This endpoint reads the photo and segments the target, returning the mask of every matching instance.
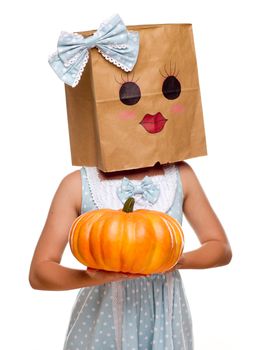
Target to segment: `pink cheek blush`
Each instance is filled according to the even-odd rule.
[[[183,112],[184,110],[184,106],[180,104],[175,104],[171,107],[171,111],[175,113]]]
[[[127,120],[132,119],[136,117],[136,113],[133,111],[124,111],[119,113],[119,118],[122,119]]]

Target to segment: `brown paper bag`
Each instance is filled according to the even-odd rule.
[[[153,166],[157,162],[164,164],[178,161],[207,154],[200,92],[192,29],[191,24],[165,24],[161,25],[130,26],[126,28],[139,32],[140,44],[138,59],[132,72],[126,73],[103,58],[96,49],[90,49],[90,57],[79,84],[74,88],[65,85],[72,160],[73,165],[95,166],[103,171],[108,172]],[[80,33],[85,37],[92,35],[93,31]]]

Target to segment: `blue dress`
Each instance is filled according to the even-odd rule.
[[[179,269],[165,274],[154,274],[147,277],[142,277],[135,279],[112,282],[97,286],[83,288],[79,290],[76,300],[71,313],[64,346],[64,350],[105,350],[109,349],[124,350],[193,350],[193,336],[191,315]],[[82,185],[82,213],[102,207],[110,207],[116,198],[106,206],[107,198],[112,197],[112,188],[120,182],[120,180],[112,180],[102,181],[96,176],[97,170],[93,167],[82,167],[81,171]],[[167,195],[160,197],[161,201],[166,203],[171,197],[171,204],[166,212],[182,223],[183,190],[178,166],[168,164],[165,174],[169,171],[169,176],[150,176],[152,180],[158,180],[159,184],[168,186],[163,192]],[[142,180],[131,180],[138,184]],[[101,183],[105,183],[105,187],[100,188]],[[102,204],[100,195],[104,199]],[[118,209],[114,203],[114,209]],[[171,177],[173,181],[170,185]]]

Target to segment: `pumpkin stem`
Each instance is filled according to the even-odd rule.
[[[135,204],[135,199],[133,197],[129,197],[124,204],[122,211],[127,212],[125,213],[133,212],[134,202]]]

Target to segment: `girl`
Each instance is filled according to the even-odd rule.
[[[68,116],[73,165],[90,165],[72,173],[63,179],[53,199],[47,220],[33,256],[30,272],[30,282],[33,289],[64,290],[80,288],[72,313],[63,350],[149,349],[158,350],[193,350],[193,337],[191,316],[180,274],[179,269],[208,268],[228,264],[231,259],[231,249],[222,226],[212,209],[192,169],[184,160],[206,154],[205,138],[191,25],[187,24],[137,26],[128,31],[118,14],[101,24],[97,31],[80,34],[63,32],[58,41],[58,51],[48,60],[51,66],[66,86]],[[104,208],[121,209],[130,192],[135,198],[135,209],[143,208],[157,210],[171,215],[181,223],[183,211],[195,231],[201,244],[200,248],[190,252],[185,252],[174,268],[162,274],[140,275],[92,270],[66,268],[59,263],[67,243],[70,226],[76,217],[87,211]]]
[[[46,222],[34,253],[30,269],[29,280],[32,288],[42,290],[59,290],[80,289],[71,316],[65,342],[64,350],[113,349],[156,349],[193,350],[192,320],[179,269],[202,269],[226,265],[231,261],[232,253],[227,237],[221,224],[213,210],[191,166],[184,161],[175,163],[166,165],[155,165],[154,167],[108,173],[103,172],[94,167],[84,167],[66,176],[59,185],[52,202]],[[87,211],[104,207],[103,203],[108,203],[116,209],[118,198],[117,189],[125,177],[134,185],[139,186],[145,178],[149,178],[161,188],[158,200],[151,207],[155,210],[164,210],[182,223],[183,212],[194,230],[201,245],[198,249],[184,253],[174,268],[165,273],[145,276],[122,273],[116,273],[90,269],[73,269],[62,266],[60,262],[67,243],[70,226],[76,217]],[[138,199],[142,200],[140,193],[136,195],[138,209]],[[143,199],[142,206],[146,204]]]

